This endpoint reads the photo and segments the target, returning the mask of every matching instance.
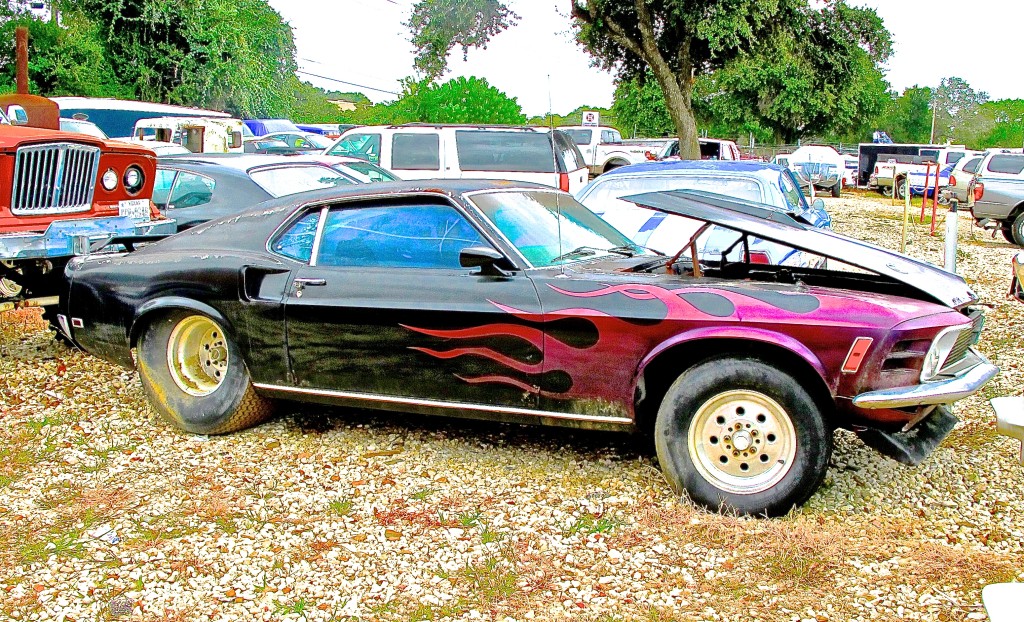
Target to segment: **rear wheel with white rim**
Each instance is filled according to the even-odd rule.
[[[832,433],[814,400],[793,376],[760,359],[727,357],[707,361],[684,372],[669,389],[661,405],[655,426],[655,440],[659,461],[670,484],[677,493],[685,493],[695,502],[713,510],[725,509],[753,515],[781,515],[807,500],[823,481],[832,448]]]
[[[138,342],[138,368],[143,387],[154,409],[166,420],[177,428],[196,434],[223,434],[253,426],[265,420],[272,412],[272,403],[255,392],[237,346],[217,321],[205,315],[187,311],[174,311],[156,318],[145,327]]]

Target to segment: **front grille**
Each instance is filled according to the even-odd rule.
[[[984,320],[984,315],[982,311],[978,310],[974,310],[969,317],[972,321],[972,327],[961,331],[952,349],[943,364],[944,368],[957,363],[962,360],[967,353],[968,349],[978,341]]]
[[[100,157],[100,148],[72,143],[51,143],[47,144],[21,147],[16,152],[11,203],[11,212],[15,215],[38,215],[72,213],[89,210],[92,204]]]

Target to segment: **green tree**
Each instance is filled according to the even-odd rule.
[[[73,95],[99,97],[119,97],[130,96],[131,90],[120,83],[106,57],[98,25],[79,14],[66,14],[63,19],[63,28],[52,22],[43,22],[30,16],[12,12],[5,3],[0,8],[0,41],[5,42],[0,48],[0,91],[9,92],[16,89],[15,65],[15,28],[25,25],[29,31],[29,73],[30,93],[50,96]]]
[[[928,143],[930,134],[932,114],[930,106],[933,90],[928,87],[920,87],[916,85],[904,90],[900,97],[893,97],[877,120],[876,129],[886,131],[895,142],[904,143]]]
[[[517,22],[519,17],[499,0],[419,0],[414,6],[409,20],[405,25],[412,32],[412,42],[416,53],[413,66],[430,82],[439,78],[448,70],[447,60],[449,53],[457,46],[461,48],[465,59],[470,48],[486,48],[491,38]]]
[[[664,96],[659,86],[652,76],[648,75],[644,81],[635,78],[619,80],[614,91],[612,110],[619,122],[619,129],[625,136],[658,137],[669,135],[676,129],[666,106]]]
[[[745,135],[749,132],[763,140],[771,138],[791,145],[801,138],[833,136],[850,139],[863,133],[865,122],[881,113],[888,99],[887,85],[878,66],[891,54],[891,39],[874,10],[849,7],[840,1],[821,11],[807,11],[803,31],[778,31],[768,40],[737,56],[697,82],[695,107],[703,117],[724,123]]]
[[[975,91],[965,80],[957,77],[943,78],[938,88],[934,91],[932,104],[935,124],[934,141],[941,142],[952,141],[959,129],[970,123],[977,112],[979,106],[988,101],[988,93]]]
[[[78,11],[102,27],[101,38],[109,62],[121,82],[129,86],[139,99],[224,109],[243,116],[274,116],[287,113],[292,105],[295,63],[291,29],[265,0],[83,0],[65,8],[62,18],[67,19],[70,12]]]
[[[417,81],[410,79],[404,80],[402,96],[396,101],[363,108],[343,114],[346,121],[364,124],[398,124],[412,122],[439,123],[522,124],[526,119],[517,101],[491,85],[484,78],[470,77],[460,77],[441,84],[432,84],[426,80]]]

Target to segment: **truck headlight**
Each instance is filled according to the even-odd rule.
[[[924,359],[920,379],[923,382],[931,381],[938,374],[955,344],[963,331],[971,328],[960,326],[945,328],[933,341]]]
[[[101,176],[101,184],[107,191],[111,191],[115,190],[118,184],[118,175],[114,169],[109,169]]]
[[[127,168],[123,177],[123,181],[127,192],[131,194],[135,194],[140,191],[145,181],[144,175],[138,167],[132,165]]]

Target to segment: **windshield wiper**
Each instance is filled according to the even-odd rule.
[[[553,263],[564,260],[580,257],[595,255],[598,250],[587,246],[581,246],[556,257],[551,260]]]
[[[608,249],[606,249],[610,252],[622,255],[628,257],[632,257],[639,253],[639,249],[632,246],[619,246]]]

